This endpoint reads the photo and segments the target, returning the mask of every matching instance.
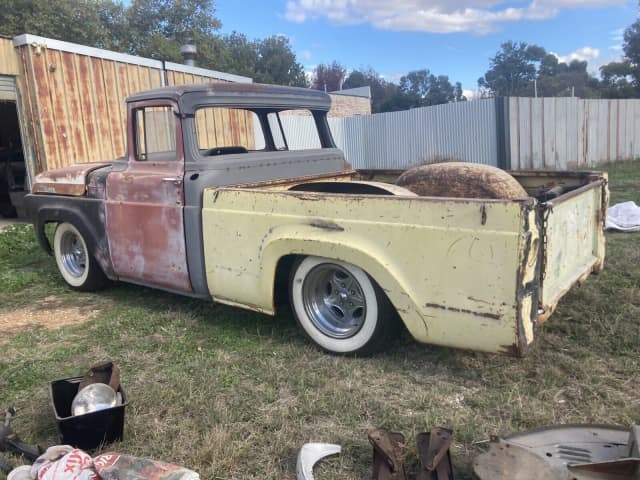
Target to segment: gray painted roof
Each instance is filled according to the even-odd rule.
[[[303,88],[262,84],[218,83],[205,83],[158,88],[134,94],[127,99],[128,102],[150,100],[162,98],[171,99],[179,102],[183,113],[191,113],[201,106],[208,105],[289,108],[299,107],[320,110],[329,110],[331,103],[330,96],[321,91]]]

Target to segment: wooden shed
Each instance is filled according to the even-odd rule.
[[[253,82],[250,78],[194,67],[144,58],[26,34],[14,38],[0,37],[0,215],[10,216],[21,203],[20,199],[29,188],[31,178],[41,171],[77,163],[112,159],[125,154],[125,98],[139,91],[162,86],[209,82]]]

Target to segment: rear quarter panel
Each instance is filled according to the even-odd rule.
[[[527,249],[532,243],[529,222],[535,220],[534,201],[491,201],[410,197],[357,196],[267,191],[256,189],[223,188],[205,190],[202,215],[206,274],[211,295],[219,302],[247,307],[266,313],[274,313],[273,294],[275,272],[279,259],[288,254],[316,255],[349,262],[363,268],[384,290],[412,335],[421,342],[493,352],[522,353],[533,341],[536,298],[522,299],[523,286],[527,278],[534,284],[538,281],[531,269],[526,269]]]

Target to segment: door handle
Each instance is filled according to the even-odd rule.
[[[176,177],[164,177],[166,178],[162,178],[162,182],[165,183],[172,183],[172,184],[177,186],[181,184],[182,182],[182,180],[180,178]]]

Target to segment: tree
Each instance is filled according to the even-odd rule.
[[[537,77],[537,63],[542,61],[546,54],[544,49],[536,45],[529,45],[524,42],[507,41],[501,45],[501,50],[491,59],[490,68],[478,81],[480,89],[486,89],[494,96],[511,96],[533,94],[533,82]]]
[[[627,98],[640,96],[640,19],[637,20],[625,30],[623,47],[624,55],[622,61],[616,62],[612,62],[600,68],[602,80],[601,88],[607,97],[618,98]]]
[[[409,98],[412,107],[430,106],[452,102],[466,100],[462,93],[462,88],[460,83],[458,82],[455,87],[450,83],[448,76],[444,75],[435,76],[427,69],[424,69],[410,72],[400,80],[400,90]]]
[[[129,32],[129,53],[147,57],[179,62],[183,59],[180,54],[180,46],[192,39],[201,41],[210,37],[220,28],[221,23],[215,16],[215,9],[213,0],[133,0],[127,11],[127,17]]]
[[[51,0],[44,2],[40,0],[5,0],[0,11],[0,33],[4,35],[13,36],[25,33],[29,33],[97,47],[119,49],[122,39],[119,35],[125,30],[126,20],[124,16],[124,7],[119,3],[108,0]]]
[[[204,67],[251,77],[258,82],[306,86],[306,79],[303,67],[297,60],[287,37],[275,36],[260,40],[248,40],[246,36],[236,32],[223,36],[217,34],[221,24],[216,15],[214,0],[133,0],[127,5],[117,0],[5,0],[0,13],[0,34],[12,36],[28,33],[110,50],[180,63],[182,59],[180,47],[192,39],[198,48],[197,65]]]
[[[479,86],[490,96],[533,96],[536,91],[539,96],[569,96],[574,95],[585,98],[595,98],[601,95],[600,82],[588,72],[588,65],[586,61],[573,60],[569,63],[561,62],[555,54],[547,53],[545,49],[537,45],[528,45],[523,42],[514,42],[510,41],[502,44],[501,49],[491,60],[491,67],[478,82]]]
[[[287,37],[279,35],[275,35],[257,42],[257,49],[258,59],[254,75],[254,80],[263,83],[269,83],[293,86],[307,87],[307,82],[303,66],[298,62]]]
[[[336,61],[334,61],[330,64],[319,64],[314,71],[314,78],[312,88],[330,92],[340,90],[343,88],[343,82],[345,78],[346,69]]]
[[[343,89],[356,88],[368,85],[371,89],[372,101],[372,113],[378,113],[405,110],[411,107],[405,96],[400,90],[399,86],[394,83],[385,81],[377,72],[370,67],[360,70],[353,70],[345,80],[343,84]]]

